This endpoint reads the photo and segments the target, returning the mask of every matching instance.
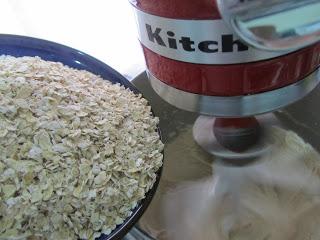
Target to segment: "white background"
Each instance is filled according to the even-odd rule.
[[[57,42],[75,48],[91,55],[103,61],[123,74],[135,75],[141,72],[144,68],[144,61],[142,52],[137,37],[136,25],[132,7],[127,0],[0,0],[0,33],[24,35],[40,38]]]

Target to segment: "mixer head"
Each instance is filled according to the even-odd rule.
[[[134,0],[130,2],[135,6],[140,39],[146,60],[150,82],[154,90],[167,102],[181,109],[219,118],[201,117],[196,121],[194,128],[194,138],[205,150],[217,156],[236,159],[257,156],[268,149],[264,136],[264,129],[271,125],[280,126],[273,116],[250,117],[274,111],[286,106],[304,97],[316,87],[320,80],[319,64],[320,60],[320,0],[270,0],[217,0],[213,1],[173,0],[164,0],[153,4],[146,0]]]
[[[181,119],[189,125],[185,112],[175,109],[169,114],[165,111],[162,123],[171,131],[170,127],[175,126],[167,146],[169,170],[164,175],[163,188],[145,220],[145,229],[154,230],[156,237],[172,239],[227,239],[226,235],[218,235],[217,229],[224,224],[223,232],[235,236],[230,226],[235,225],[238,230],[237,214],[247,207],[258,218],[251,223],[245,220],[243,225],[246,234],[242,234],[239,239],[294,239],[290,231],[300,225],[293,225],[291,214],[298,212],[297,196],[306,189],[311,189],[310,193],[319,195],[319,185],[318,178],[310,177],[303,164],[310,158],[316,163],[320,157],[295,134],[290,131],[282,131],[284,127],[273,112],[299,100],[311,92],[320,82],[320,0],[163,0],[159,1],[141,0],[130,0],[135,7],[140,40],[146,60],[147,71],[151,86],[160,97],[175,107],[200,114],[193,127],[193,139],[214,158],[204,152],[199,153],[185,138],[191,138],[189,129],[181,125]],[[210,160],[215,159],[211,178],[203,180]],[[258,189],[263,186],[263,194],[256,194],[244,190]],[[272,234],[261,234],[269,221]],[[251,227],[259,237],[248,234]],[[261,228],[256,227],[264,216],[268,221],[261,222]],[[176,124],[174,120],[176,114],[180,114]],[[301,217],[304,224],[305,216]],[[243,200],[247,205],[241,205]],[[309,164],[314,167],[318,164]]]

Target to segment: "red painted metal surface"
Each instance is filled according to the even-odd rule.
[[[251,94],[267,91],[279,88],[298,81],[302,79],[314,71],[320,62],[320,43],[302,50],[274,59],[252,63],[229,65],[206,65],[186,63],[169,59],[161,56],[143,47],[146,60],[147,66],[151,73],[160,80],[173,87],[188,92],[206,95],[225,96],[231,96]]]
[[[151,14],[169,18],[186,19],[221,19],[215,0],[154,0],[129,0],[133,5],[141,10]]]
[[[244,151],[256,144],[263,133],[259,123],[256,118],[252,117],[246,118],[217,118],[214,123],[213,132],[218,142],[223,146],[231,151],[240,152]]]

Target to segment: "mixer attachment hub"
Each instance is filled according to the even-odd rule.
[[[237,160],[246,161],[257,158],[268,152],[272,146],[268,143],[267,132],[271,126],[280,126],[280,123],[272,113],[267,114],[255,117],[237,118],[216,118],[208,116],[200,116],[196,121],[193,128],[193,135],[196,142],[207,152],[219,158],[230,161]]]

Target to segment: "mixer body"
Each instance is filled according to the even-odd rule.
[[[163,0],[159,1],[141,0],[130,0],[134,6],[137,19],[140,40],[145,57],[150,81],[153,88],[163,99],[179,108],[199,113],[221,117],[241,117],[259,114],[275,110],[285,106],[303,97],[311,91],[319,82],[320,44],[319,42],[311,42],[307,46],[286,48],[275,51],[250,46],[240,38],[238,33],[228,21],[231,15],[220,11],[225,8],[219,1],[209,0]],[[263,25],[255,32],[261,33],[269,37],[276,34],[275,26]],[[244,7],[247,1],[232,1],[238,4],[243,2]]]

